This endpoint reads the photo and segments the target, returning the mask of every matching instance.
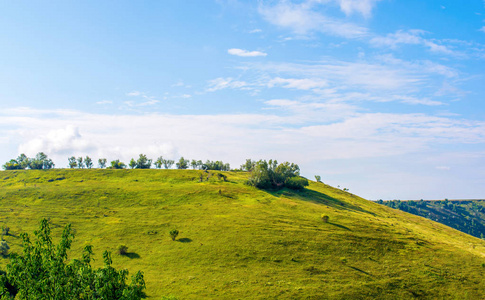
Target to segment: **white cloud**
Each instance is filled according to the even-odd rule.
[[[421,45],[428,48],[432,52],[453,55],[458,55],[458,53],[454,51],[445,45],[439,44],[437,42],[423,37],[426,33],[425,31],[413,29],[407,31],[399,30],[395,33],[391,33],[385,36],[379,36],[375,37],[370,40],[371,45],[378,47],[384,46],[389,48],[394,49],[401,45],[407,44],[408,45]]]
[[[274,25],[292,30],[295,34],[304,35],[313,32],[321,32],[327,34],[349,38],[357,38],[365,36],[368,34],[367,28],[363,27],[347,22],[331,18],[315,11],[313,6],[321,1],[309,1],[297,4],[294,4],[288,1],[281,1],[273,6],[260,5],[259,12],[265,20]]]
[[[485,32],[485,26],[484,26],[480,28],[479,31]]]
[[[283,78],[277,77],[272,79],[268,82],[268,87],[281,86],[285,88],[293,89],[308,90],[318,88],[322,88],[329,85],[325,80],[318,78],[295,79],[291,78]]]
[[[266,53],[259,51],[249,51],[241,49],[233,48],[229,49],[228,48],[228,53],[232,55],[244,57],[252,57],[263,56],[267,56],[267,53]]]
[[[356,12],[361,14],[365,17],[370,17],[371,13],[372,10],[376,3],[380,1],[381,0],[336,0],[339,4],[342,11],[348,15],[350,15]]]
[[[142,102],[126,101],[122,102],[126,105],[130,107],[138,107],[151,106],[156,104],[160,102],[160,101],[154,99],[150,99],[150,100]]]
[[[100,105],[113,104],[113,101],[107,100],[104,100],[96,102],[96,104]]]
[[[436,169],[444,171],[448,171],[452,169],[448,166],[436,166]]]
[[[128,93],[125,95],[132,97],[134,97],[142,95],[143,93],[139,91],[133,91]]]
[[[41,152],[63,154],[77,153],[91,151],[94,147],[91,142],[83,138],[79,132],[79,128],[72,125],[68,125],[60,129],[54,129],[52,128],[44,134],[33,135],[25,131],[21,131],[21,135],[28,140],[27,141],[19,145],[19,153],[24,153],[30,156],[34,156],[36,153]]]
[[[260,29],[254,29],[248,32],[251,33],[259,33],[263,31]]]
[[[228,88],[235,89],[239,89],[244,88],[248,86],[248,83],[241,81],[235,80],[231,77],[225,78],[220,77],[209,81],[209,87],[206,91],[213,92],[219,90]]]

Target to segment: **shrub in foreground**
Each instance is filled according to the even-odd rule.
[[[25,233],[21,234],[23,242],[23,254],[10,254],[10,262],[7,266],[6,274],[0,276],[0,299],[110,299],[134,300],[145,297],[144,291],[145,285],[142,272],[137,272],[132,278],[130,284],[126,284],[127,270],[117,270],[111,266],[112,262],[110,253],[106,251],[103,253],[104,267],[97,269],[91,267],[92,246],[86,246],[83,251],[82,258],[67,263],[67,252],[70,248],[74,236],[70,225],[65,226],[59,245],[53,245],[50,229],[47,219],[42,219],[39,230],[34,232],[36,241],[31,242],[29,235]]]

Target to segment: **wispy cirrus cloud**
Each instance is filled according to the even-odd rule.
[[[424,38],[424,36],[427,32],[422,30],[414,29],[406,31],[399,30],[394,33],[391,33],[385,36],[376,36],[370,40],[370,44],[376,47],[388,47],[394,49],[401,45],[420,45],[426,47],[429,51],[437,53],[453,55],[459,55],[459,53],[451,49],[447,46],[439,43],[439,41]]]
[[[318,32],[348,38],[358,38],[368,35],[368,29],[364,27],[354,24],[344,20],[339,20],[325,15],[315,10],[315,6],[322,3],[326,3],[329,1],[308,1],[296,4],[288,1],[281,1],[274,5],[267,5],[261,4],[258,10],[265,20],[272,24],[280,27],[289,29],[296,34],[305,35],[314,32]],[[354,11],[354,6],[342,0],[343,6],[349,13]]]
[[[207,89],[208,92],[213,92],[219,90],[228,88],[235,89],[242,89],[248,87],[249,85],[247,82],[236,80],[230,77],[226,78],[219,77],[219,78],[214,79],[209,81],[209,86]]]
[[[291,78],[283,78],[277,77],[270,80],[267,84],[268,87],[280,86],[291,89],[308,90],[318,88],[322,88],[328,86],[327,81],[320,78],[305,78],[301,79]]]
[[[227,52],[232,55],[243,57],[250,57],[267,56],[267,53],[266,53],[259,51],[250,51],[241,49],[233,48],[232,48],[227,50]]]

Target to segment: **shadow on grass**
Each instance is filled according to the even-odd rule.
[[[347,266],[350,268],[357,271],[367,275],[369,276],[373,276],[371,274],[360,269],[352,266]]]
[[[189,238],[181,238],[176,241],[183,243],[189,243],[193,241]]]
[[[353,231],[351,229],[347,227],[342,225],[329,222],[326,224],[328,224],[344,229],[349,231]]]
[[[131,259],[139,259],[140,257],[140,255],[134,252],[128,252],[130,253],[125,253],[127,254],[123,255]]]
[[[317,191],[306,189],[299,191],[294,191],[286,188],[279,190],[264,190],[268,193],[276,197],[289,196],[303,201],[307,201],[316,203],[324,205],[331,207],[335,209],[357,211],[370,214],[375,216],[375,214],[369,211],[365,210],[360,207],[341,200],[335,198]]]

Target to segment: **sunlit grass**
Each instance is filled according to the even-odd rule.
[[[414,298],[483,299],[485,242],[434,222],[385,207],[323,184],[313,182],[305,192],[286,190],[265,192],[244,184],[248,175],[243,172],[225,172],[227,183],[217,177],[217,171],[207,180],[208,174],[201,171],[177,170],[56,170],[45,171],[0,171],[0,223],[9,227],[13,236],[5,236],[13,251],[20,251],[19,232],[33,232],[41,218],[50,218],[54,235],[59,236],[64,225],[71,223],[76,233],[71,257],[78,257],[85,243],[94,245],[96,265],[102,265],[101,253],[106,249],[115,253],[119,245],[128,245],[128,255],[113,255],[114,267],[129,268],[131,273],[141,269],[145,274],[148,295],[154,300],[172,294],[181,299],[215,298],[220,299],[299,299]],[[168,232],[173,229],[179,230],[177,241],[173,242]],[[329,223],[321,221],[321,214],[329,215]],[[0,259],[0,267],[4,268],[9,259]]]

